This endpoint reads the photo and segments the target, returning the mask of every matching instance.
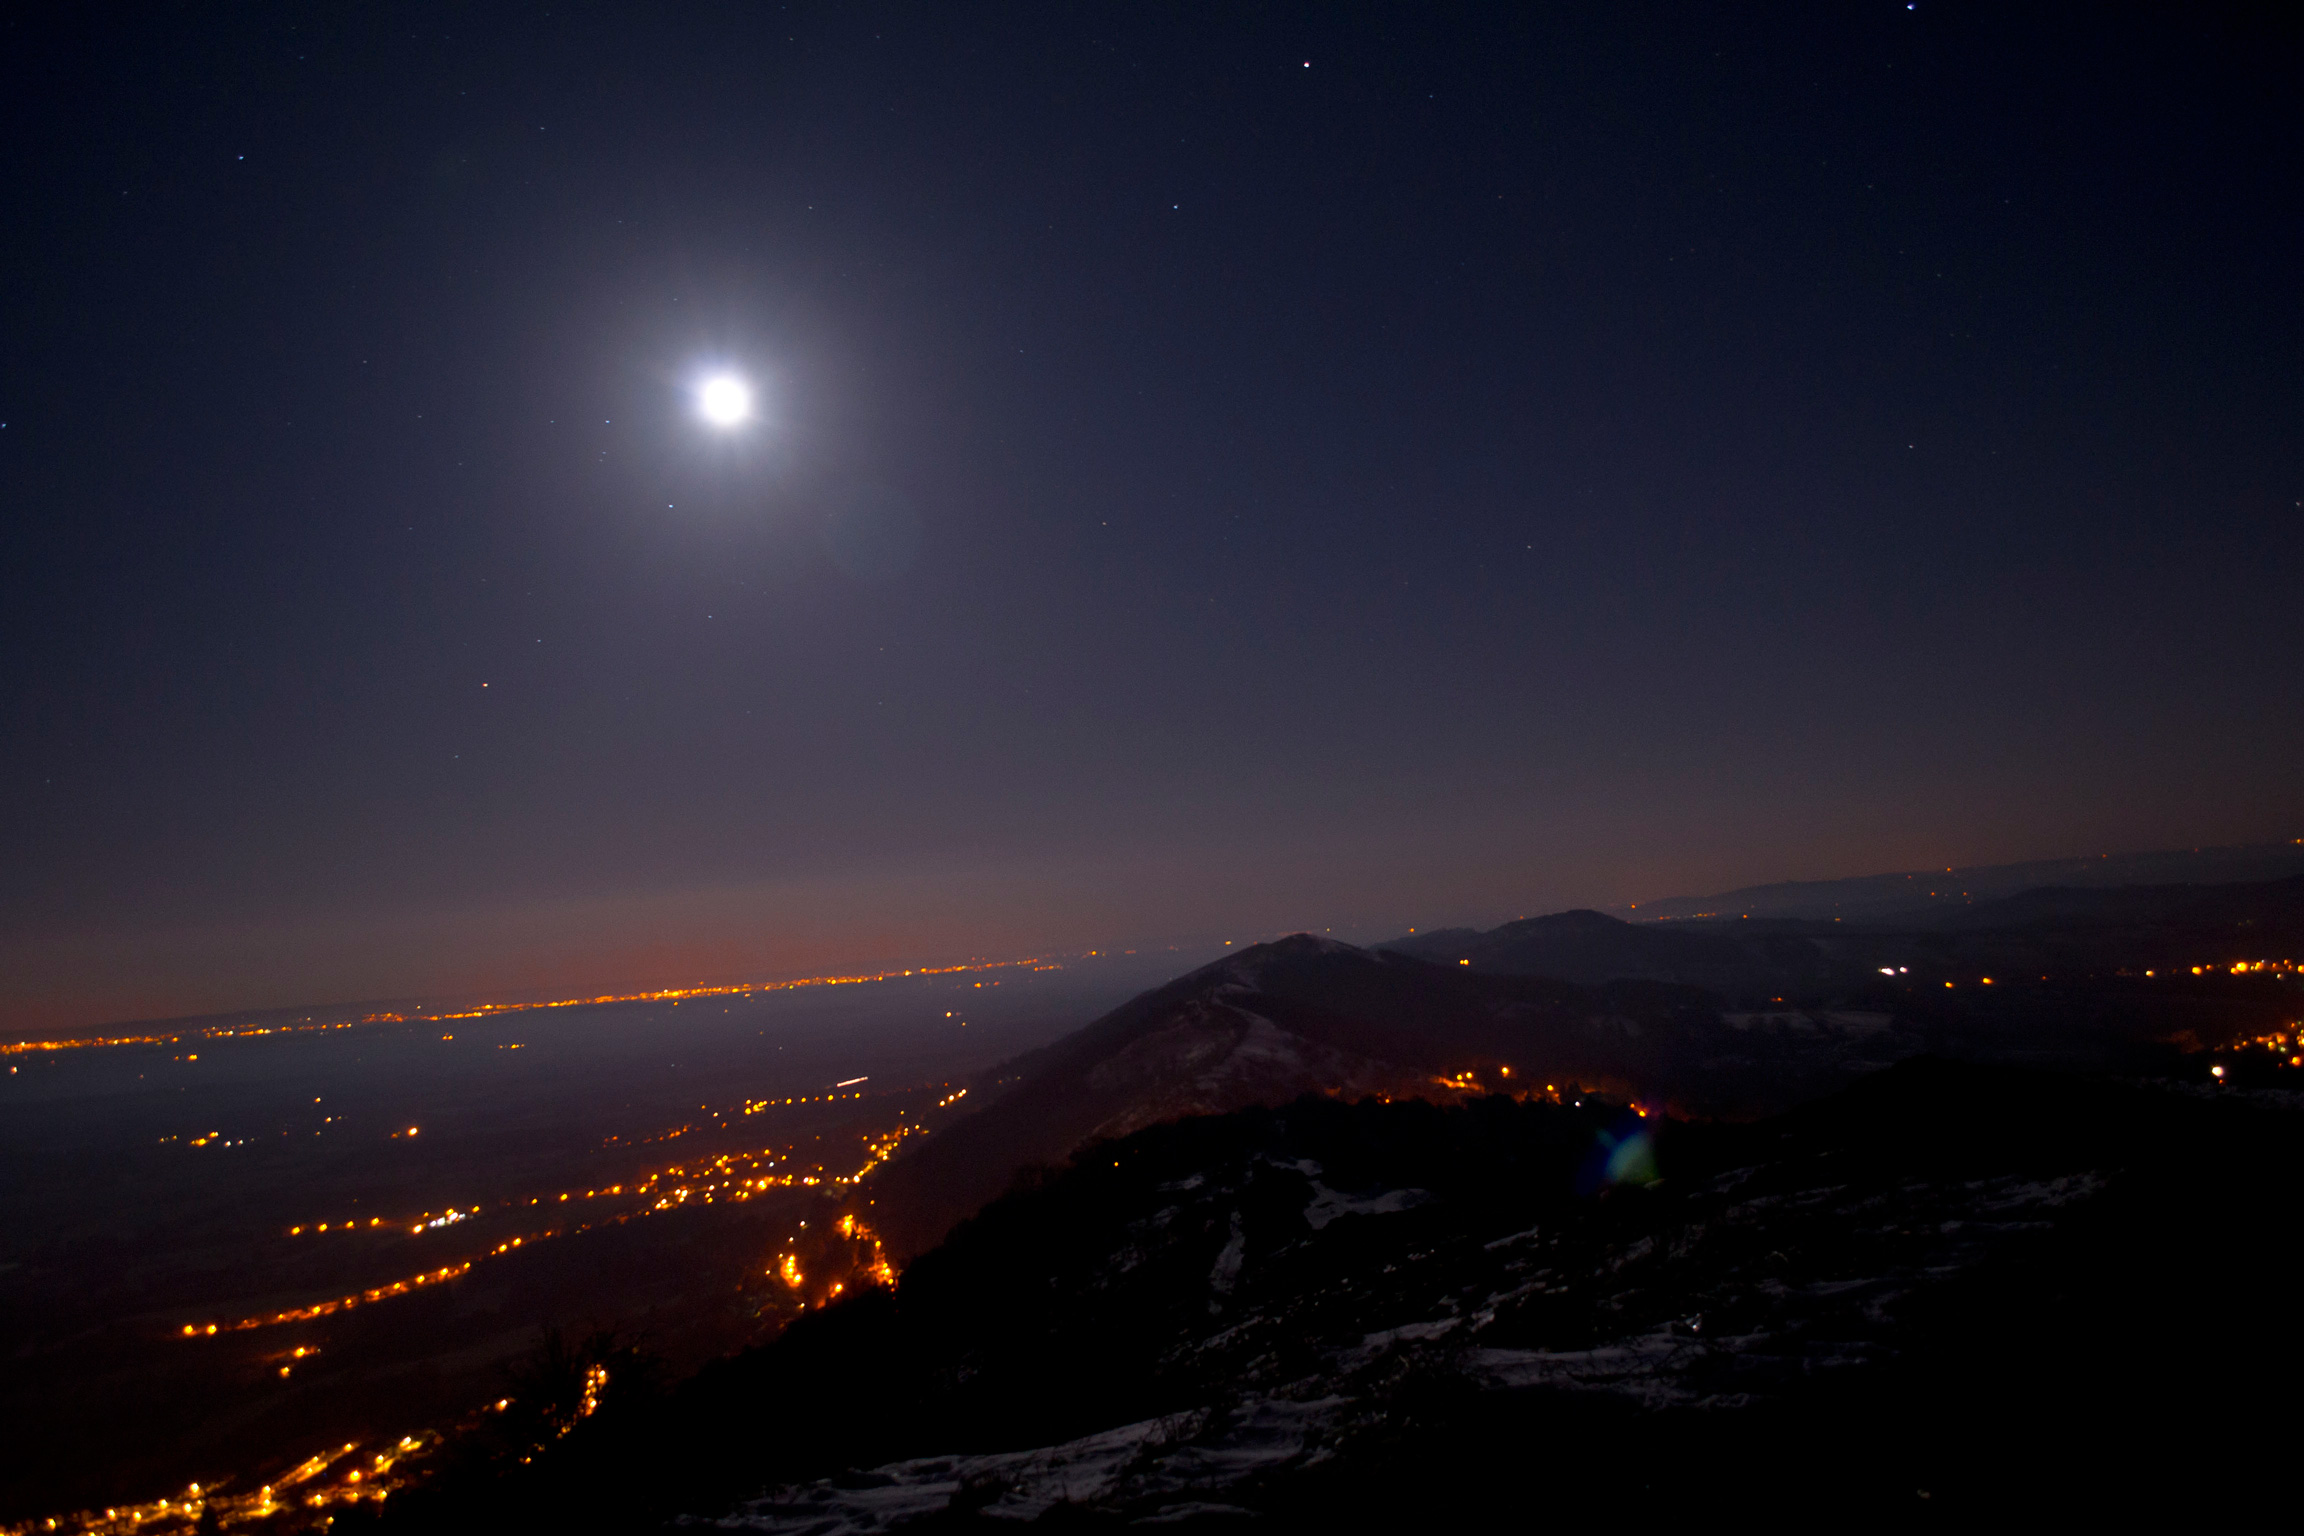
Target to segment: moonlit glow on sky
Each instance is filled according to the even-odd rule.
[[[753,407],[752,390],[747,382],[734,374],[722,373],[708,378],[698,389],[699,410],[708,422],[724,428],[737,426],[750,419]]]
[[[2304,283],[2304,128],[2292,26],[2154,12],[2082,29],[2030,7],[1540,8],[1163,8],[763,7],[712,0],[679,7],[456,7],[392,28],[311,10],[54,7],[0,55],[10,227],[0,349],[0,1026],[43,1030],[358,999],[605,993],[1308,930],[1359,940],[1765,883],[2282,839],[2304,832]]]

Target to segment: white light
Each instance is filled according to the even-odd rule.
[[[732,427],[749,419],[752,413],[752,390],[745,381],[731,374],[721,374],[706,380],[697,392],[699,409],[707,421],[722,427]]]

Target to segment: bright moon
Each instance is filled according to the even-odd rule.
[[[707,379],[700,388],[698,396],[700,412],[709,422],[722,427],[732,427],[748,419],[752,410],[752,393],[749,385],[736,376],[724,374]]]

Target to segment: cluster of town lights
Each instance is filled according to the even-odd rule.
[[[438,1447],[445,1437],[431,1432],[401,1437],[381,1451],[362,1455],[359,1442],[348,1442],[315,1455],[253,1492],[234,1494],[219,1486],[191,1483],[179,1494],[142,1503],[114,1506],[0,1528],[8,1536],[69,1530],[79,1536],[122,1536],[159,1529],[224,1528],[267,1521],[290,1512],[326,1511],[333,1506],[380,1502],[388,1497],[391,1488],[381,1481],[401,1461]],[[333,1518],[322,1513],[320,1529]]]
[[[637,1181],[500,1203],[506,1211],[592,1201],[633,1199],[638,1206],[594,1221],[581,1221],[507,1237],[474,1257],[368,1289],[308,1305],[229,1321],[183,1324],[179,1337],[191,1339],[314,1320],[460,1278],[477,1264],[543,1241],[691,1206],[746,1201],[773,1190],[859,1184],[914,1135],[927,1133],[927,1126],[911,1120],[864,1138],[865,1160],[853,1173],[832,1173],[819,1163],[804,1171],[790,1167],[791,1146],[732,1151],[657,1169]],[[372,1217],[294,1225],[286,1230],[289,1237],[347,1232],[400,1232],[414,1238],[482,1217],[487,1209],[479,1205],[409,1218]],[[743,1114],[774,1107],[862,1100],[866,1094],[858,1090],[743,1102]],[[947,1108],[967,1096],[965,1087],[938,1097],[935,1108]],[[693,1127],[685,1127],[655,1139],[670,1139]]]

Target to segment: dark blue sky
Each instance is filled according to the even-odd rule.
[[[7,239],[0,249],[0,1021],[42,1022],[452,988],[727,979],[856,962],[1307,926],[1366,932],[1796,877],[2287,835],[2304,819],[2304,396],[2297,34],[2190,6],[2120,14],[1898,2],[1735,13],[1689,9],[548,6],[55,10],[0,31]],[[732,441],[699,424],[689,389],[716,362],[760,383],[765,419]]]

